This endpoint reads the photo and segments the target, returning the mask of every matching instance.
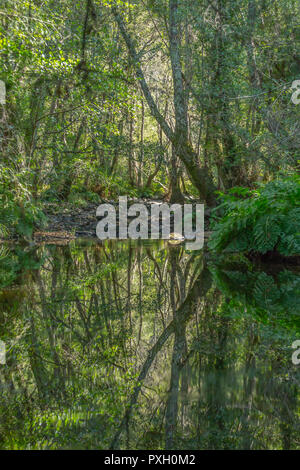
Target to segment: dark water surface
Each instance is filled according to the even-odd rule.
[[[299,397],[300,367],[292,363],[292,343],[300,339],[300,285],[299,270],[277,265],[254,266],[247,262],[223,258],[211,260],[202,252],[186,252],[183,247],[159,243],[136,244],[119,242],[103,244],[95,242],[78,241],[66,246],[49,245],[34,247],[2,247],[0,265],[0,339],[6,343],[8,363],[0,366],[0,449],[293,449],[300,448],[300,402]]]

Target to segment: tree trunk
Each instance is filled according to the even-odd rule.
[[[173,59],[173,75],[175,75],[174,92],[174,99],[176,99],[175,107],[177,116],[176,120],[177,124],[177,132],[172,130],[160,112],[154,100],[147,83],[143,72],[139,62],[139,58],[132,39],[126,28],[124,21],[116,6],[111,9],[119,28],[127,47],[135,68],[135,71],[151,113],[161,127],[166,136],[176,148],[178,156],[185,166],[191,180],[198,190],[201,198],[211,206],[216,206],[215,189],[214,184],[208,173],[207,169],[199,167],[198,162],[197,155],[192,148],[187,139],[186,118],[184,100],[182,101],[185,92],[181,90],[182,84],[181,69],[178,69],[178,63],[176,55],[176,51],[172,51]],[[179,87],[179,96],[176,96],[175,90]],[[172,14],[174,16],[174,8]]]

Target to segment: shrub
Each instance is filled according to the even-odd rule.
[[[33,201],[30,193],[26,187],[22,182],[22,175],[16,175],[11,169],[5,168],[0,166],[0,223],[5,232],[5,235],[15,235],[28,238],[31,238],[33,230],[36,225],[41,226],[45,223],[45,216],[41,210]]]
[[[260,185],[256,191],[240,188],[234,188],[226,194],[220,194],[223,202],[214,212],[212,226],[213,234],[209,242],[209,248],[217,252],[251,252],[264,254],[270,251],[276,251],[282,255],[288,256],[300,254],[300,178],[297,174],[292,177],[277,180],[264,185]],[[215,216],[222,210],[222,217]]]

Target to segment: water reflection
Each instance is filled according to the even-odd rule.
[[[299,367],[292,365],[292,343],[299,338],[299,272],[281,267],[255,267],[242,262],[209,261],[203,252],[186,252],[183,247],[159,243],[115,243],[76,242],[65,246],[12,247],[0,263],[0,337],[7,345],[7,364],[0,366],[1,401],[0,406],[0,448],[137,449],[284,449],[299,448]]]

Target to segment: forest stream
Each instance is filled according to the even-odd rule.
[[[150,242],[79,240],[36,246],[9,245],[1,247],[0,321],[2,326],[1,337],[7,347],[7,364],[0,369],[0,447],[14,449],[294,449],[300,446],[299,399],[300,366],[293,364],[293,344],[299,337],[299,267],[274,264],[258,265],[225,258],[213,259],[205,250],[189,253],[184,246],[161,241]]]
[[[203,465],[204,450],[300,450],[300,20],[300,0],[29,0],[2,0],[0,7],[0,450],[96,450],[97,464],[135,466],[142,465]]]

